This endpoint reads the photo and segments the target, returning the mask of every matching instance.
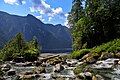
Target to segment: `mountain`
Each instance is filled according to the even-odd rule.
[[[38,39],[39,43],[42,47],[43,50],[50,49],[48,50],[53,49],[66,49],[71,48],[72,42],[71,38],[71,34],[69,33],[68,32],[68,28],[59,24],[58,25],[46,24],[45,24],[35,17],[33,15],[29,14],[26,16],[22,16],[12,15],[5,12],[0,11],[0,47],[4,47],[2,46],[11,39],[19,32],[21,32],[24,36],[26,41],[28,41],[32,40],[35,35]]]

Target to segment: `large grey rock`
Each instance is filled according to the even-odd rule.
[[[61,64],[56,64],[55,67],[55,72],[59,72],[65,69],[64,68]]]

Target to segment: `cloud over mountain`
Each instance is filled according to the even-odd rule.
[[[33,12],[39,12],[41,14],[47,14],[47,16],[51,17],[51,18],[57,15],[60,17],[65,17],[65,16],[61,7],[55,8],[51,8],[51,6],[44,1],[46,0],[30,0],[31,4],[32,2],[32,7],[30,7],[30,11]]]
[[[65,13],[63,12],[63,8],[61,6],[55,7],[51,7],[51,5],[46,2],[48,1],[44,0],[4,0],[5,3],[13,5],[21,5],[26,4],[26,6],[29,2],[30,5],[28,6],[28,10],[30,10],[30,12],[35,13],[35,12],[40,14],[35,15],[37,16],[35,17],[41,20],[41,21],[48,22],[53,22],[55,19],[56,16],[58,20],[59,17],[59,20],[64,21],[63,24],[64,25],[66,26],[68,21],[67,22],[67,17]]]
[[[8,4],[11,4],[14,5],[12,4],[21,5],[26,3],[26,0],[4,0],[4,2]]]

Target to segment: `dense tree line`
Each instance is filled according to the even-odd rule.
[[[69,11],[68,19],[68,23],[72,32],[73,43],[73,47],[74,51],[79,50],[83,48],[90,48],[112,40],[120,37],[120,0],[73,0],[72,3],[72,8],[70,13]]]
[[[31,41],[29,43],[25,41],[23,35],[20,33],[19,33],[14,37],[16,38],[14,38],[7,43],[3,48],[4,49],[0,50],[0,59],[3,60],[10,60],[14,59],[18,57],[22,57],[26,60],[24,61],[33,61],[37,59],[40,52],[39,50],[40,48],[38,44],[37,38],[36,37]]]

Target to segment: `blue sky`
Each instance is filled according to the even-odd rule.
[[[69,14],[67,14],[71,9],[72,4],[72,0],[0,0],[0,11],[3,11],[8,13],[22,16],[26,16],[27,14],[31,14],[35,16],[35,17],[39,19],[45,23],[59,24],[66,25],[67,25],[67,15]]]

